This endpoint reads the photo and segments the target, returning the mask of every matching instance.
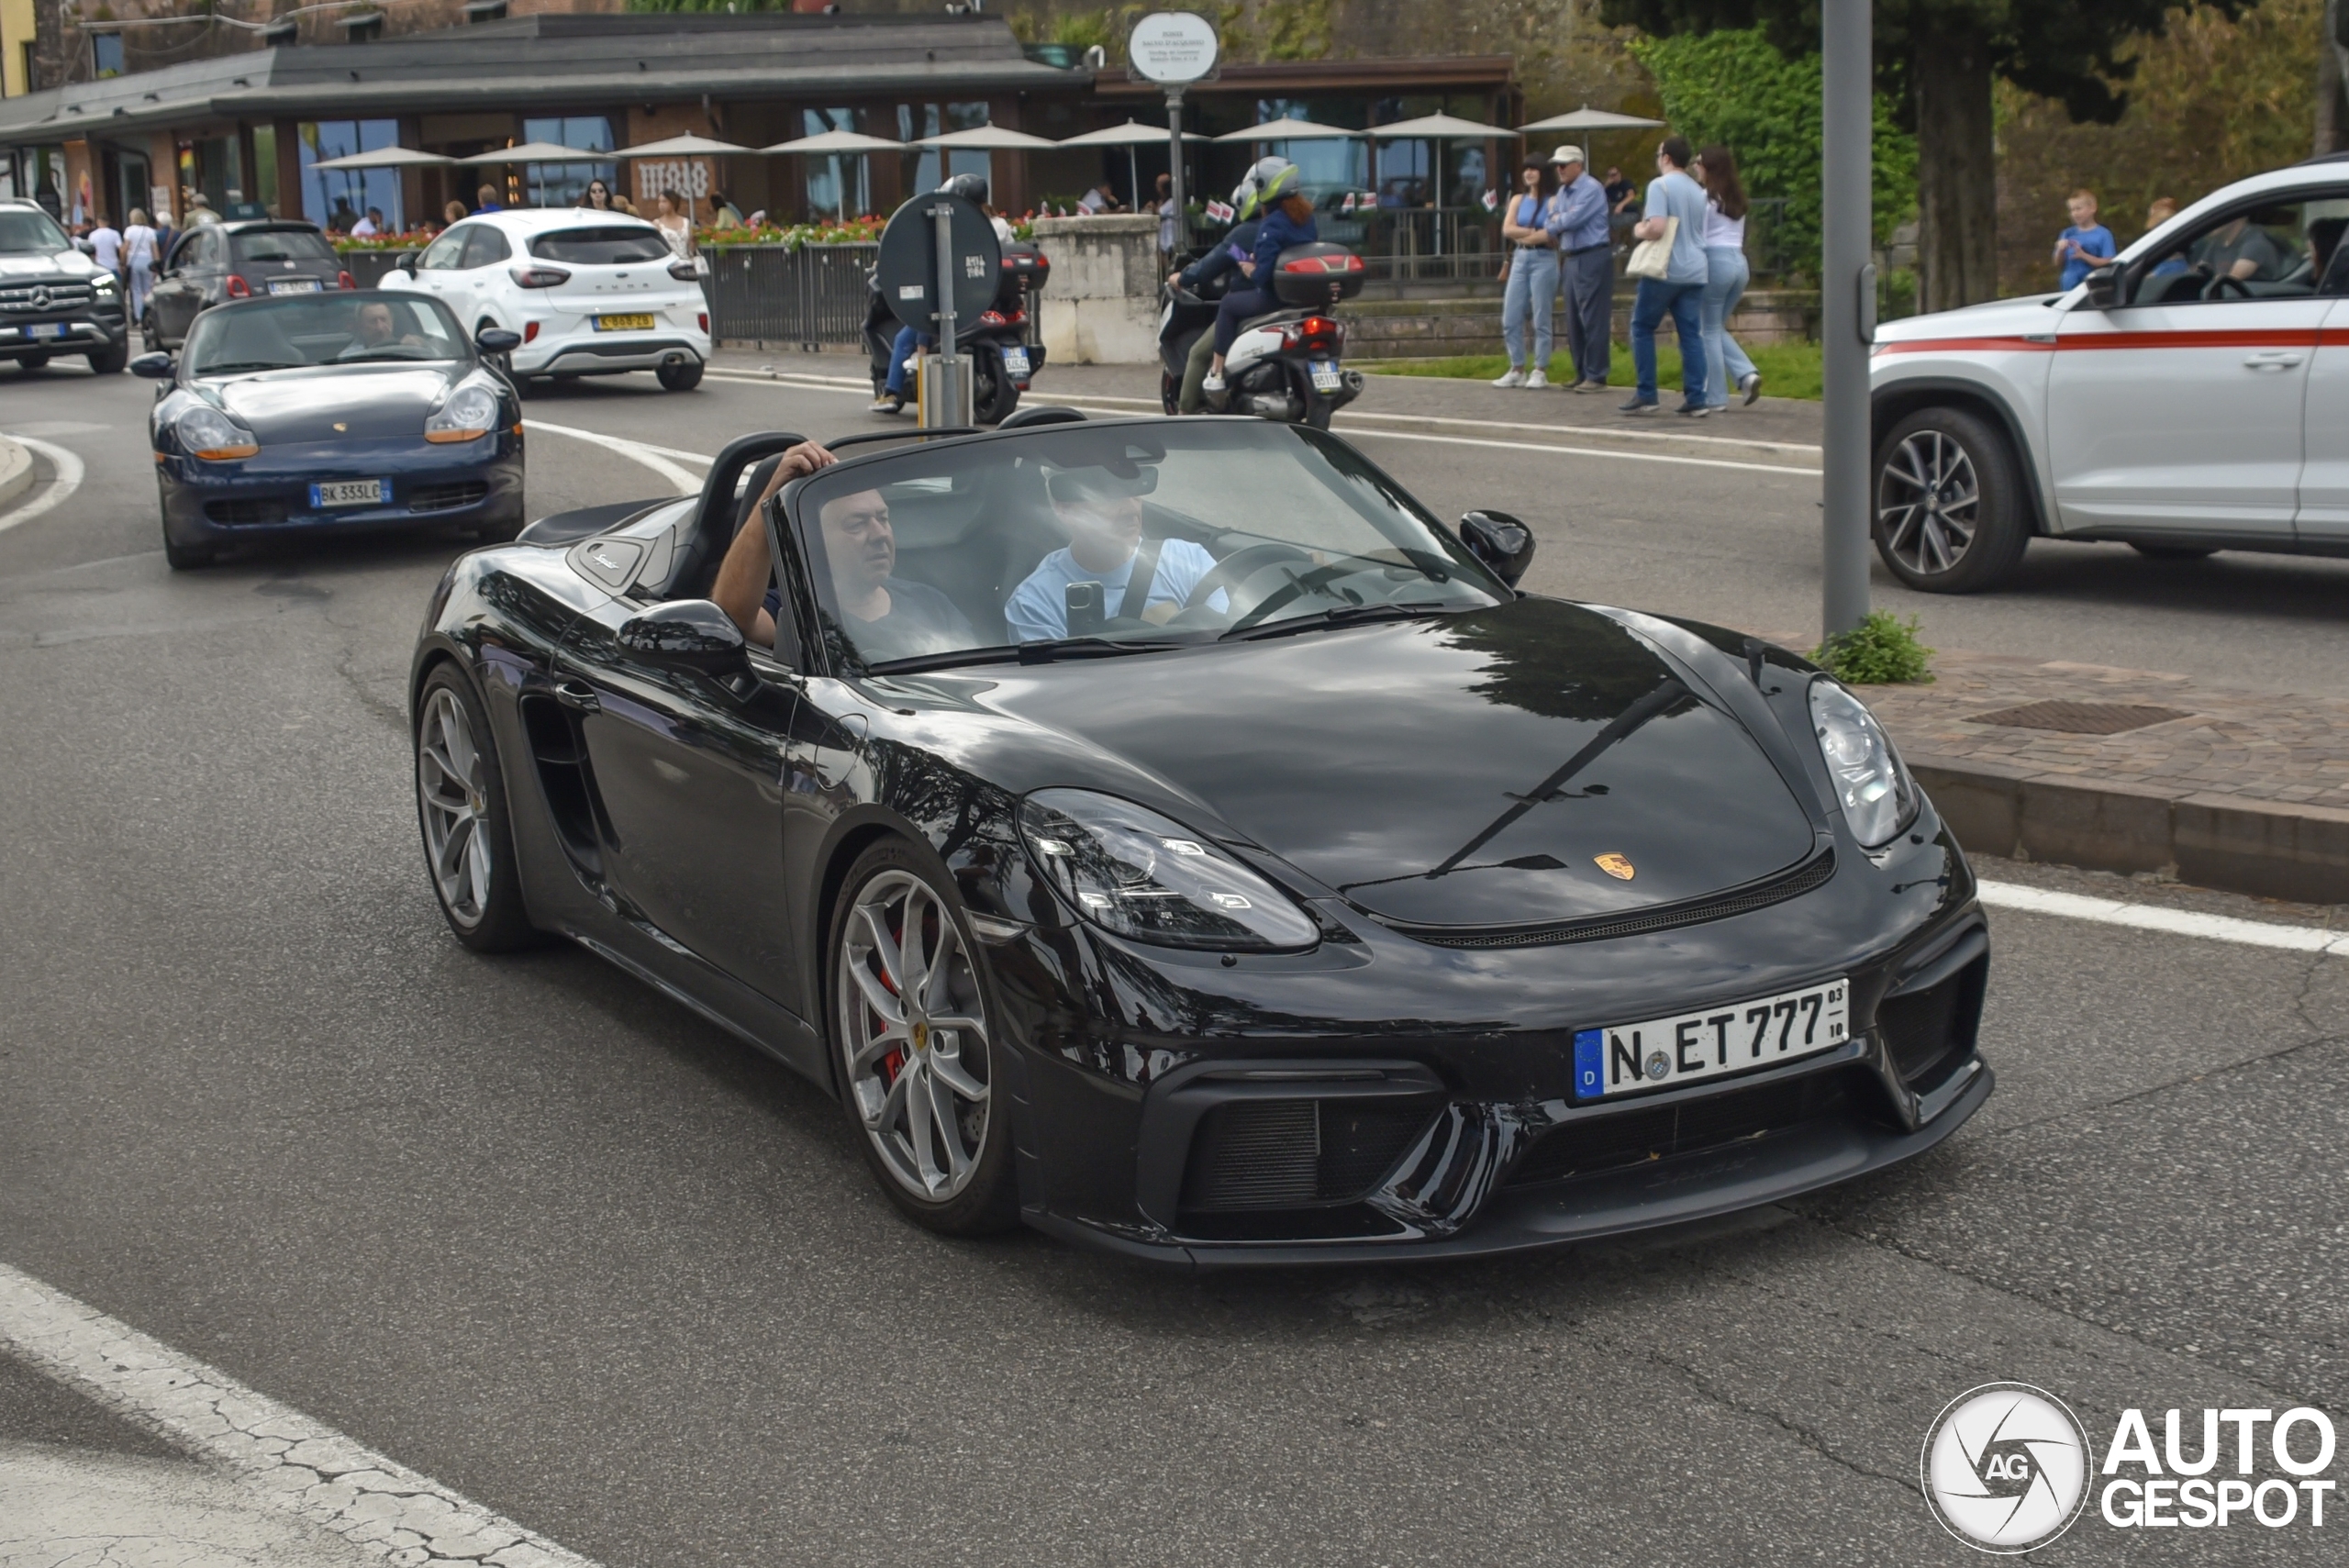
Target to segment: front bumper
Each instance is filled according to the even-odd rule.
[[[524,507],[523,437],[508,428],[471,442],[437,444],[413,439],[264,445],[255,458],[216,463],[173,453],[160,456],[157,466],[164,526],[173,542],[187,546],[320,531],[368,531],[416,527],[471,526],[521,518]],[[383,478],[393,481],[393,502],[388,506],[322,508],[311,506],[308,492],[312,483]]]
[[[35,355],[50,356],[101,352],[125,345],[128,328],[118,301],[110,313],[101,305],[51,314],[7,317],[0,321],[0,360],[19,361]]]

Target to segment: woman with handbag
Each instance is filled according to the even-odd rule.
[[[1675,134],[1664,138],[1656,153],[1659,176],[1648,185],[1643,217],[1632,231],[1639,243],[1626,270],[1639,281],[1630,329],[1637,384],[1632,398],[1619,406],[1626,415],[1649,415],[1659,409],[1655,330],[1667,314],[1672,317],[1682,357],[1684,400],[1676,413],[1697,418],[1709,414],[1701,319],[1701,296],[1710,273],[1702,243],[1708,212],[1704,190],[1686,171],[1694,155],[1687,139]]]
[[[1546,166],[1529,160],[1520,172],[1520,190],[1504,206],[1502,234],[1509,249],[1504,253],[1503,276],[1505,280],[1503,333],[1510,365],[1507,373],[1491,384],[1497,387],[1542,389],[1548,385],[1546,372],[1553,349],[1553,303],[1558,291],[1558,254],[1552,239],[1542,226],[1543,209],[1553,186]],[[1527,369],[1526,329],[1529,316],[1533,327],[1533,354],[1530,374]]]

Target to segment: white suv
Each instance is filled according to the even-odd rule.
[[[436,295],[473,331],[493,327],[513,330],[524,339],[509,355],[515,384],[527,393],[530,380],[655,370],[662,387],[678,392],[697,385],[711,348],[707,307],[694,261],[674,258],[654,225],[622,214],[585,209],[518,209],[475,215],[448,228],[407,268],[388,272],[378,286]]]
[[[2243,180],[2194,203],[2069,291],[1887,323],[1876,331],[1872,361],[1875,528],[1879,555],[1900,580],[1924,591],[1963,593],[1994,586],[2015,569],[2032,535],[2122,542],[2155,558],[2197,559],[2221,549],[2349,556],[2349,161],[2327,158]]]

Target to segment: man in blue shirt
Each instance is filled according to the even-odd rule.
[[[1259,163],[1256,172],[1259,206],[1267,209],[1261,223],[1252,261],[1245,263],[1252,287],[1226,295],[1219,306],[1214,331],[1213,361],[1202,387],[1209,394],[1223,392],[1224,360],[1244,320],[1252,317],[1268,314],[1279,308],[1279,301],[1271,285],[1276,260],[1282,250],[1319,239],[1311,202],[1301,188],[1301,172],[1285,160],[1269,157]]]
[[[2066,204],[2073,223],[2060,233],[2054,250],[2054,259],[2061,267],[2059,288],[2067,291],[2078,284],[2089,272],[2114,260],[2119,248],[2111,232],[2098,222],[2099,201],[2093,194],[2082,188],[2073,193]]]
[[[1632,398],[1620,406],[1621,413],[1649,415],[1659,409],[1655,329],[1668,313],[1674,321],[1683,365],[1684,401],[1677,412],[1686,417],[1703,417],[1711,411],[1706,385],[1707,363],[1701,330],[1701,294],[1710,272],[1702,242],[1707,213],[1705,191],[1686,171],[1694,152],[1685,137],[1666,136],[1656,152],[1660,176],[1648,186],[1643,218],[1634,228],[1634,238],[1643,242],[1673,234],[1665,279],[1640,278],[1631,319],[1631,340],[1637,384]]]
[[[1154,485],[1155,472],[1146,469],[1124,479],[1106,468],[1052,472],[1047,484],[1053,512],[1069,535],[1070,545],[1047,555],[1012,594],[1003,612],[1016,641],[1052,640],[1071,635],[1066,592],[1073,584],[1097,584],[1096,601],[1101,619],[1137,618],[1163,625],[1184,607],[1196,587],[1216,565],[1214,556],[1195,542],[1172,537],[1149,543],[1155,562],[1144,562],[1151,577],[1141,605],[1129,606],[1126,600],[1144,549],[1142,495]],[[1219,589],[1208,601],[1222,608],[1225,596]]]
[[[1612,259],[1607,198],[1599,183],[1586,172],[1582,149],[1562,145],[1551,155],[1560,183],[1545,207],[1542,227],[1552,236],[1560,258],[1561,286],[1566,301],[1567,343],[1575,375],[1573,392],[1604,391],[1611,364]]]

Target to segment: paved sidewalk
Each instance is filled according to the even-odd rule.
[[[383,1559],[300,1518],[261,1503],[231,1474],[195,1462],[27,1442],[0,1442],[0,1568],[379,1568]]]

